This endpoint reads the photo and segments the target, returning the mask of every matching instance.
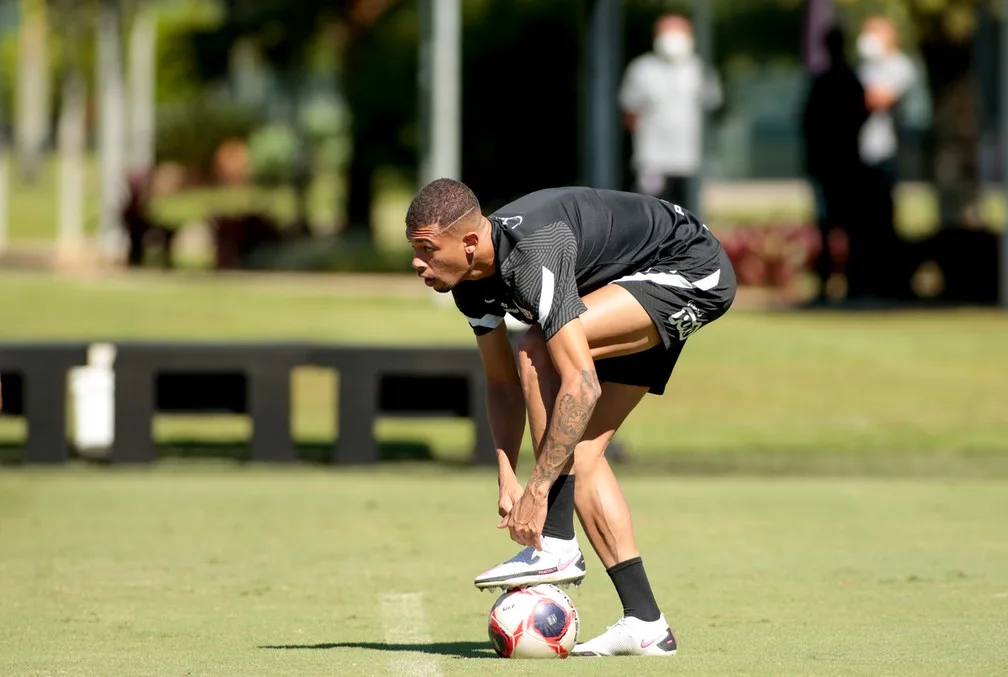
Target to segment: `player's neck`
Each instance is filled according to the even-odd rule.
[[[469,275],[470,279],[476,280],[492,277],[496,270],[496,263],[493,245],[491,241],[481,241],[474,255],[472,268]]]
[[[474,281],[491,277],[496,271],[496,261],[495,250],[492,235],[492,227],[488,219],[484,225],[485,236],[481,237],[473,256],[473,264],[467,279]]]

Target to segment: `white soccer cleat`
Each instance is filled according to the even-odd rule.
[[[674,633],[662,615],[657,621],[647,622],[631,617],[622,618],[600,635],[586,642],[576,645],[569,655],[574,656],[675,656],[677,648],[677,641]]]
[[[543,584],[552,584],[560,586],[580,585],[586,574],[586,564],[582,553],[575,540],[570,542],[573,547],[543,550],[527,547],[509,560],[478,575],[473,582],[476,588],[483,590],[501,589],[506,590]]]

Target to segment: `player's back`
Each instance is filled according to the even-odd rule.
[[[579,293],[585,294],[623,276],[647,269],[659,263],[674,264],[684,270],[697,268],[719,255],[720,244],[696,217],[682,207],[649,196],[628,192],[580,187],[564,187],[540,190],[526,195],[495,211],[490,217],[499,227],[497,240],[499,260],[505,261],[509,251],[526,239],[548,247],[550,240],[549,231],[565,223],[577,240],[576,280]]]

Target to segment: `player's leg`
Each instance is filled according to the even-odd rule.
[[[476,587],[485,589],[547,582],[562,583],[580,582],[585,573],[584,561],[574,533],[573,524],[577,491],[572,460],[551,487],[543,533],[542,551],[526,548],[511,559],[480,574],[474,581]],[[624,289],[613,285],[599,290],[584,299],[587,310],[581,317],[595,359],[631,354],[646,350],[660,343],[661,339],[650,317],[632,295]],[[518,366],[525,397],[533,447],[538,454],[560,386],[560,381],[540,330],[533,327],[519,341]],[[627,392],[607,389],[603,383],[603,392],[587,431],[574,455],[576,459],[584,447],[590,456],[601,456],[614,431],[647,390],[641,386],[627,398]],[[620,510],[627,517],[613,520],[629,522],[629,512],[613,477],[613,485],[597,495],[605,495],[614,515]],[[606,524],[597,515],[598,509],[586,508],[589,524]],[[619,543],[620,551],[635,550],[632,533],[628,531],[629,543]]]
[[[584,531],[611,578],[623,607],[623,617],[605,633],[576,647],[575,653],[582,655],[675,655],[676,640],[655,599],[636,545],[629,506],[605,456],[606,448],[617,430],[651,387],[647,383],[665,383],[679,351],[679,345],[667,351],[660,345],[649,350],[597,361],[596,365],[602,381],[602,393],[580,443],[576,447],[571,475],[563,477],[563,491],[557,495],[551,493],[543,539],[543,552],[537,553],[528,548],[525,557],[535,556],[551,567],[561,567],[575,559],[584,562],[574,536],[572,507],[576,509]],[[519,367],[529,403],[530,431],[537,448],[545,434],[551,409],[559,388],[559,378],[543,341],[536,342],[537,333],[531,332],[521,346]],[[613,382],[610,376],[640,383],[636,385]],[[583,576],[583,563],[578,569],[566,569]]]

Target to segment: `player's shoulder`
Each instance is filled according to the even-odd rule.
[[[572,187],[555,187],[541,189],[524,195],[492,212],[488,217],[498,225],[510,239],[519,240],[525,236],[569,218],[569,205],[579,200],[579,191],[586,191],[591,189]]]

